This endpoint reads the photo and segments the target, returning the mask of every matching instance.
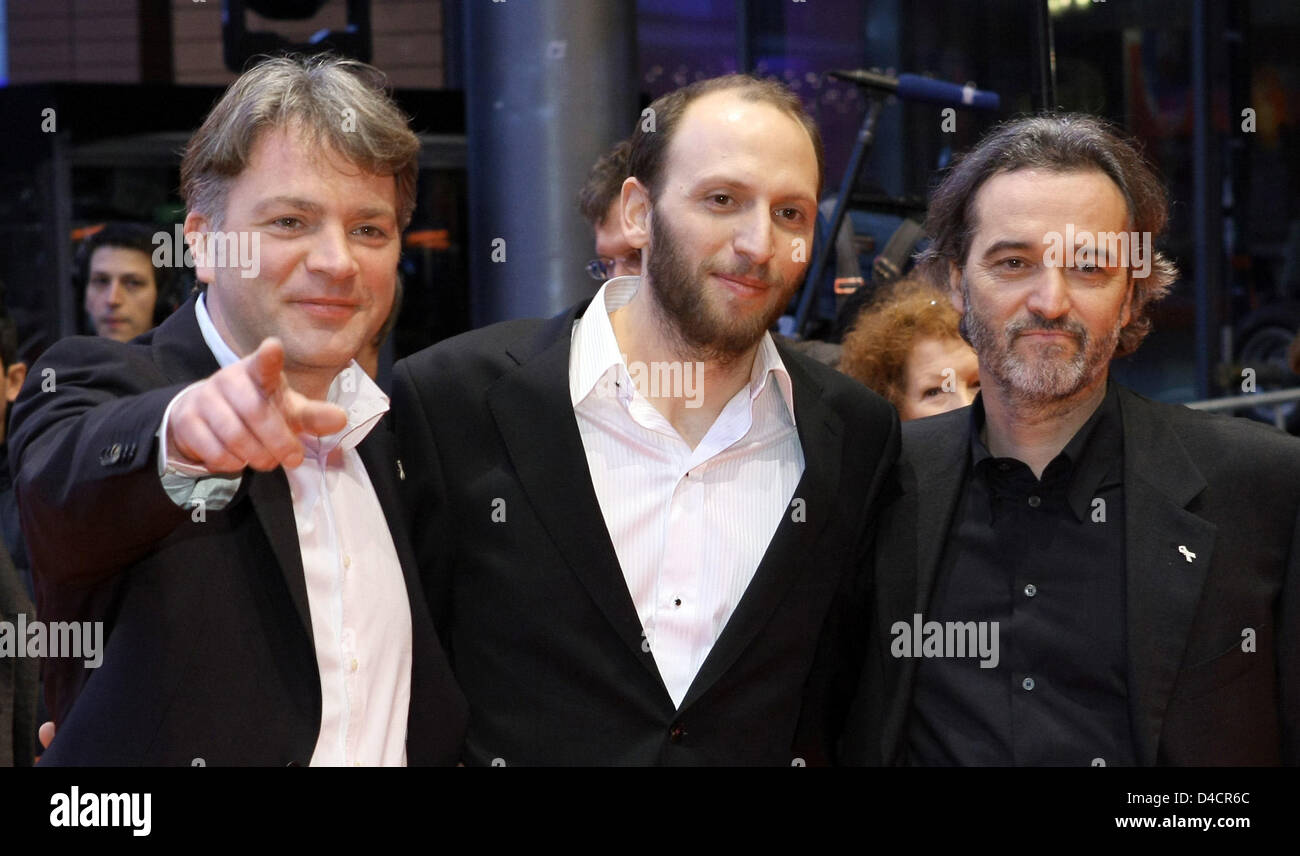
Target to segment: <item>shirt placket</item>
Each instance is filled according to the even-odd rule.
[[[342,709],[339,713],[339,743],[342,755],[341,761],[346,764],[354,763],[354,719],[352,699],[354,695],[354,682],[351,668],[355,655],[355,642],[346,624],[350,617],[347,610],[347,569],[345,565],[345,540],[335,513],[331,490],[337,480],[337,465],[331,463],[331,455],[322,448],[319,461],[320,485],[320,498],[317,506],[323,519],[322,532],[327,533],[326,553],[334,570],[334,584],[332,594],[331,610],[337,648],[339,652],[338,665],[341,673],[334,678],[342,688]]]
[[[359,757],[358,739],[361,732],[360,725],[364,712],[364,694],[361,673],[361,656],[356,618],[352,608],[355,601],[351,594],[355,589],[356,557],[351,546],[350,531],[346,522],[338,519],[330,502],[330,514],[336,535],[335,560],[339,569],[338,603],[340,660],[344,693],[343,739],[346,763],[359,767],[364,762]],[[336,451],[330,458],[325,470],[327,487],[331,490],[337,487],[342,474],[341,456]],[[333,496],[333,492],[327,492],[327,497]]]
[[[700,618],[699,581],[701,548],[702,480],[701,466],[687,470],[684,466],[671,496],[659,583],[657,590],[655,647],[664,654],[656,659],[665,682],[679,699],[693,678],[693,663],[697,629]]]

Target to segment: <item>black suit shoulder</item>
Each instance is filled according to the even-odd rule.
[[[1130,412],[1139,413],[1146,411],[1153,417],[1162,419],[1169,425],[1210,482],[1217,476],[1234,479],[1263,479],[1269,483],[1281,477],[1293,491],[1300,489],[1300,439],[1269,425],[1245,418],[1197,410],[1181,405],[1151,400],[1131,390],[1123,389]],[[1141,455],[1141,448],[1133,452]]]
[[[524,319],[501,322],[454,336],[430,346],[398,362],[409,370],[411,377],[422,381],[456,380],[457,376],[468,377],[498,376],[518,363],[511,355],[513,350],[533,342],[547,321],[542,319]]]
[[[792,369],[803,374],[805,381],[810,381],[816,386],[827,406],[843,416],[854,417],[875,422],[889,422],[896,419],[894,408],[878,394],[860,382],[837,370],[805,355],[784,347],[778,343],[777,348],[788,370]]]

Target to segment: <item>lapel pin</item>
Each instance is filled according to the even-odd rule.
[[[1180,545],[1177,550],[1185,557],[1186,561],[1190,563],[1195,559],[1196,555],[1195,553],[1190,551],[1186,546]]]
[[[406,477],[402,463],[400,459],[397,459],[396,462],[397,472],[400,480],[405,480]]]

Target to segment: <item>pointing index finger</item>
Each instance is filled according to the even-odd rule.
[[[269,399],[275,398],[282,388],[283,380],[284,352],[279,338],[269,337],[262,342],[256,351],[247,358],[247,369],[249,376],[264,396]]]

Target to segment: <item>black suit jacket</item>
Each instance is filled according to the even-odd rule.
[[[1143,765],[1274,765],[1300,762],[1300,441],[1261,424],[1152,401],[1120,386],[1124,442],[1126,608],[1129,708],[1138,762]],[[926,613],[968,465],[969,410],[963,409],[905,424],[895,497],[882,517],[876,554],[877,580],[872,643],[844,752],[852,761],[874,764],[904,762],[916,660],[890,656],[890,625]]]
[[[745,593],[677,710],[658,675],[595,494],[569,391],[570,332],[585,303],[552,320],[507,322],[448,340],[400,362],[395,369],[394,412],[406,471],[419,561],[436,620],[471,710],[465,761],[474,764],[789,764],[826,762],[848,704],[865,640],[863,617],[868,541],[874,500],[897,453],[898,421],[891,407],[860,384],[785,349],[780,354],[790,374],[806,469],[795,493],[807,518],[792,512],[778,528]]]
[[[15,410],[11,451],[23,524],[34,569],[41,617],[47,621],[104,621],[105,650],[101,667],[87,670],[79,659],[51,659],[46,662],[46,694],[58,725],[57,737],[41,763],[89,765],[190,765],[199,757],[208,765],[307,765],[320,732],[321,694],[303,569],[288,482],[282,470],[245,473],[238,493],[224,511],[206,510],[206,521],[173,503],[162,490],[157,472],[155,435],[167,404],[182,388],[219,368],[199,332],[193,299],[155,330],[127,345],[104,339],[78,337],[58,342],[33,368]],[[398,468],[391,432],[381,424],[357,447],[391,527],[410,597],[413,653],[407,752],[410,765],[456,761],[465,726],[465,706],[430,622],[399,507]]]

